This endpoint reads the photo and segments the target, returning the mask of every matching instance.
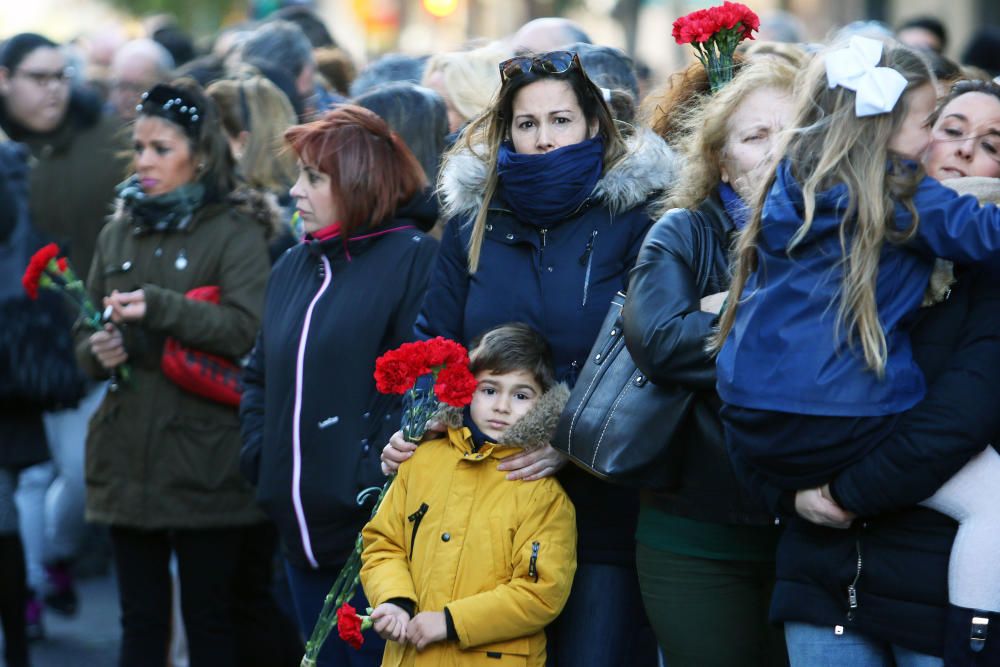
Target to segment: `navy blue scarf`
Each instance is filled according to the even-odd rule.
[[[522,222],[538,226],[549,226],[564,220],[578,209],[592,193],[603,172],[603,139],[599,136],[543,154],[524,154],[515,152],[510,142],[504,142],[500,147],[497,164],[498,192],[504,204],[511,209]]]
[[[742,230],[745,225],[750,221],[751,211],[749,207],[739,195],[728,183],[722,182],[719,186],[719,194],[725,209],[730,218],[736,226],[738,230]]]

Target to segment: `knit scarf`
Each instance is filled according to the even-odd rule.
[[[515,152],[510,142],[504,142],[500,147],[497,164],[498,192],[504,204],[509,207],[522,222],[538,226],[549,226],[562,221],[579,209],[593,191],[603,172],[603,139],[599,136],[542,154],[525,154]]]
[[[126,210],[137,224],[140,229],[139,233],[183,231],[189,228],[195,213],[202,205],[205,191],[204,186],[198,182],[188,183],[161,195],[147,195],[140,186],[138,176],[134,175],[124,182],[118,185],[116,191]]]
[[[733,188],[727,183],[722,182],[719,186],[719,192],[721,200],[728,215],[735,225],[738,230],[742,230],[745,225],[749,222],[751,213],[750,208]]]

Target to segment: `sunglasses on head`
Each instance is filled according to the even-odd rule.
[[[566,51],[553,51],[546,53],[535,55],[516,56],[500,63],[499,67],[502,83],[506,83],[510,79],[533,71],[550,74],[563,74],[574,68],[582,70],[577,53]]]

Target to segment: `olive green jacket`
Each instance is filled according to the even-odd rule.
[[[122,326],[130,371],[129,381],[116,392],[109,392],[90,422],[86,450],[87,519],[96,522],[148,529],[213,527],[251,523],[263,519],[254,504],[252,490],[239,472],[238,463],[241,442],[237,409],[189,393],[170,381],[160,370],[163,345],[167,335],[192,348],[237,360],[251,349],[260,323],[269,266],[266,237],[269,224],[228,203],[203,206],[187,230],[162,233],[142,233],[120,208],[99,234],[87,286],[92,299],[99,310],[102,298],[113,291],[145,290],[147,310],[142,322]],[[88,340],[91,332],[78,325],[77,358],[84,369],[95,378],[109,377],[91,353]],[[222,299],[218,305],[186,299],[184,294],[194,287],[219,285]]]

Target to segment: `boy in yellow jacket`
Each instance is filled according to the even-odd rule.
[[[483,335],[469,356],[478,385],[469,409],[451,414],[446,435],[423,443],[399,472],[374,519],[363,529],[364,548],[360,578],[373,608],[374,629],[387,640],[383,667],[408,666],[545,665],[545,627],[559,615],[569,594],[576,567],[575,508],[557,481],[550,477],[531,482],[509,481],[497,467],[499,460],[549,441],[569,393],[564,385],[555,385],[550,349],[542,337],[524,324],[501,325]]]

